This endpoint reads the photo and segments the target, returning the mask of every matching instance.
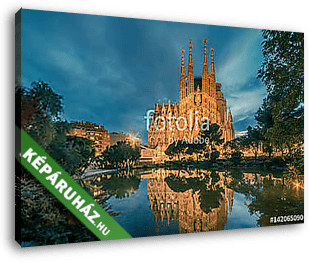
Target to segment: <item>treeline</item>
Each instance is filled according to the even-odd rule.
[[[98,157],[95,156],[95,147],[94,142],[86,138],[67,135],[72,127],[65,119],[61,118],[63,107],[62,96],[54,92],[48,83],[40,80],[32,83],[30,88],[24,87],[17,83],[15,89],[15,97],[16,103],[20,103],[21,109],[20,123],[15,124],[25,130],[58,164],[69,174],[78,178],[83,174],[88,167],[94,163],[101,167],[130,168],[137,160],[140,156],[140,151],[139,147],[134,147],[126,142],[119,142],[115,145],[108,148]],[[15,187],[17,195],[16,198],[16,206],[20,216],[20,233],[17,234],[20,243],[24,245],[28,242],[32,245],[42,245],[97,240],[97,238],[66,209],[60,202],[25,169],[21,166],[20,173],[16,175]],[[105,203],[108,199],[102,199]],[[105,204],[100,204],[104,207]]]
[[[82,174],[89,164],[94,155],[94,149],[93,142],[87,139],[67,135],[71,127],[67,121],[60,117],[63,110],[63,106],[62,97],[54,92],[48,83],[42,81],[38,81],[32,83],[30,88],[26,88],[19,85],[16,88],[16,101],[20,101],[21,105],[21,119],[20,128],[24,129],[62,168],[71,175]]]
[[[201,159],[205,159],[215,161],[219,157],[220,153],[218,150],[224,141],[222,138],[222,132],[219,125],[215,124],[210,124],[209,129],[204,131],[200,131],[199,136],[195,139],[190,140],[192,141],[186,140],[176,140],[168,146],[165,152],[166,155],[170,156],[171,159],[176,157],[179,162],[183,156],[190,155],[195,156],[195,160],[198,161]]]
[[[222,159],[223,158],[230,161],[235,164],[239,163],[243,159],[245,155],[252,154],[256,160],[260,149],[268,154],[268,148],[263,148],[263,136],[257,127],[253,128],[248,126],[247,134],[225,143],[224,141],[223,134],[218,124],[209,124],[209,130],[201,131],[196,139],[192,141],[181,140],[175,141],[169,145],[165,152],[165,154],[169,156],[171,160],[175,160],[179,161],[184,160],[193,160],[197,162],[202,161],[209,161],[213,163],[217,161],[218,158]]]
[[[140,149],[137,145],[133,145],[128,142],[124,141],[120,141],[116,144],[109,147],[93,160],[93,162],[97,167],[102,169],[105,168],[124,169],[129,170],[137,162],[141,155],[140,153]]]
[[[68,122],[64,120],[60,117],[63,110],[62,96],[55,93],[52,89],[49,84],[43,81],[32,82],[30,89],[17,84],[15,88],[15,97],[16,103],[20,103],[21,111],[21,122],[15,124],[24,130],[70,175],[81,175],[90,164],[94,154],[93,142],[87,139],[66,135],[71,128]],[[16,199],[15,197],[16,212],[19,229],[16,235],[18,242],[25,246],[44,245],[77,242],[81,241],[98,240],[95,236],[68,211],[42,184],[25,169],[21,166],[19,172],[17,169],[15,184]]]
[[[103,168],[109,167],[118,168],[129,168],[134,165],[140,156],[140,150],[138,146],[132,146],[129,142],[121,141],[102,152],[100,156],[95,156],[95,147],[94,142],[86,138],[67,135],[71,128],[71,126],[67,121],[60,117],[63,110],[62,97],[54,92],[48,83],[41,81],[31,83],[30,89],[19,86],[16,87],[16,97],[19,97],[21,102],[21,127],[65,170],[71,175],[80,176],[90,165],[95,163],[98,167]]]
[[[259,131],[263,139],[263,144],[270,154],[275,149],[281,151],[283,159],[286,161],[288,168],[288,176],[298,181],[303,185],[304,167],[304,71],[304,34],[302,33],[279,31],[263,30],[263,36],[262,49],[264,60],[258,73],[257,77],[262,80],[267,89],[267,95],[255,116],[257,123],[256,129]]]
[[[49,84],[43,81],[37,81],[32,83],[30,87],[24,87],[19,84],[15,86],[15,95],[16,103],[20,103],[21,109],[21,122],[15,124],[25,130],[58,164],[69,174],[78,178],[84,173],[87,168],[94,164],[101,168],[105,168],[109,167],[129,170],[133,166],[140,156],[140,150],[138,146],[133,146],[126,142],[120,142],[108,148],[99,156],[95,156],[95,147],[94,142],[88,139],[75,136],[68,135],[71,125],[61,117],[63,110],[63,99],[61,95],[55,93]],[[15,188],[16,190],[16,208],[19,224],[19,231],[21,232],[16,234],[18,241],[24,246],[44,245],[99,240],[82,224],[37,180],[24,168],[20,166],[20,174],[16,174]],[[112,216],[116,215],[107,204],[108,198],[105,196],[100,199],[100,205],[108,211]],[[90,195],[93,192],[88,191]]]

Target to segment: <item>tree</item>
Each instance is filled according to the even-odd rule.
[[[257,122],[257,126],[261,134],[262,138],[263,150],[264,152],[268,153],[268,157],[270,158],[273,152],[273,146],[275,138],[273,137],[271,132],[274,125],[274,121],[272,115],[270,107],[268,104],[267,98],[265,98],[262,105],[258,110],[255,115],[255,118]],[[275,143],[275,145],[283,145],[281,144]]]
[[[254,156],[255,160],[256,160],[259,148],[261,145],[262,140],[262,136],[258,128],[256,127],[253,128],[249,125],[247,129],[247,137],[245,143],[252,149]]]
[[[130,166],[131,165],[134,165],[138,160],[141,156],[140,147],[139,147],[135,145],[134,147],[131,146],[129,161]]]
[[[95,156],[94,142],[88,139],[75,136],[69,136],[67,135],[70,129],[71,129],[71,125],[65,121],[61,122],[63,121],[54,123],[54,128],[56,133],[53,139],[46,150],[53,159],[67,172],[71,175],[82,175],[91,163]]]
[[[223,147],[224,153],[225,158],[230,161],[234,163],[239,163],[241,160],[243,156],[241,149],[243,149],[246,147],[245,142],[247,139],[247,137],[245,136],[241,136],[225,143]]]
[[[43,81],[33,82],[31,88],[25,88],[18,85],[15,90],[16,101],[21,101],[21,119],[20,126],[58,163],[71,175],[80,174],[87,168],[94,153],[91,141],[73,136],[68,136],[67,134],[71,127],[66,121],[61,121],[60,116],[63,109],[62,102],[62,96],[55,93],[49,85]],[[56,198],[25,169],[21,167],[21,173],[16,175],[16,186],[17,192],[21,194],[16,200],[16,205],[21,213],[21,237],[20,241],[33,241],[37,244],[45,244],[66,243],[87,240],[98,240],[89,230],[84,227],[73,227],[69,225],[67,215],[71,214]]]
[[[170,158],[177,156],[179,162],[180,160],[180,155],[185,153],[185,149],[187,148],[187,143],[179,140],[180,141],[174,141],[166,148],[165,153],[166,155],[170,156]]]
[[[209,129],[204,131],[201,131],[200,133],[200,137],[204,140],[202,141],[208,142],[202,145],[204,145],[204,149],[208,155],[209,155],[211,160],[214,160],[218,158],[219,157],[217,149],[218,148],[223,144],[224,140],[222,137],[223,134],[218,124],[214,123],[215,124],[210,124]]]
[[[107,148],[102,154],[102,156],[106,161],[108,163],[112,166],[116,167],[117,169],[120,168],[125,168],[130,169],[130,166],[134,164],[139,159],[140,155],[140,148],[136,146],[133,147],[132,145],[126,142],[122,141],[118,142],[117,143],[117,144]]]
[[[187,147],[185,151],[186,153],[190,155],[195,154],[196,156],[196,160],[198,163],[199,159],[199,154],[203,152],[204,150],[205,152],[206,145],[205,143],[201,143],[196,140],[197,142],[193,141],[195,140],[193,139],[192,143],[187,143]]]
[[[53,139],[56,133],[57,132],[55,128],[54,123],[60,120],[59,116],[63,110],[62,100],[62,96],[55,93],[49,85],[49,84],[43,81],[32,82],[30,90],[22,87],[18,91],[20,97],[21,105],[21,127],[42,147],[46,149]]]
[[[274,146],[280,148],[285,148],[289,153],[299,145],[303,144],[304,138],[303,134],[304,130],[304,41],[304,33],[263,30],[263,37],[262,48],[264,59],[257,76],[265,85],[267,89],[267,96],[262,106],[257,113],[259,125],[266,130],[263,130],[267,139]]]
[[[32,82],[30,89],[22,87],[17,87],[17,96],[19,96],[21,103],[21,127],[64,169],[71,175],[80,174],[90,165],[91,158],[94,157],[93,144],[89,139],[72,136],[67,135],[71,127],[67,122],[60,119],[60,115],[63,111],[62,96],[54,92],[48,83],[42,81]]]

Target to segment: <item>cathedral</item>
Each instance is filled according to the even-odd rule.
[[[155,104],[155,108],[150,123],[148,131],[148,146],[152,148],[161,148],[163,151],[168,145],[176,140],[187,140],[189,142],[198,137],[200,131],[209,128],[209,124],[215,123],[219,125],[223,135],[222,135],[225,142],[232,140],[235,136],[231,111],[227,112],[226,100],[221,90],[221,84],[216,81],[214,61],[214,47],[211,48],[211,56],[210,73],[209,70],[207,56],[207,40],[204,38],[204,52],[202,77],[194,77],[192,51],[192,41],[190,38],[189,55],[187,74],[185,73],[184,49],[181,50],[182,54],[182,60],[180,74],[179,101],[172,104],[170,100],[161,104]]]

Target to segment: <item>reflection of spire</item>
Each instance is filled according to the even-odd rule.
[[[170,226],[173,224],[178,224],[179,229],[179,233],[198,232],[213,230],[223,230],[227,220],[227,205],[228,203],[231,210],[233,203],[233,191],[227,189],[225,202],[223,203],[222,194],[218,199],[219,205],[214,206],[213,202],[211,200],[211,191],[204,191],[205,183],[203,178],[208,171],[192,171],[191,173],[176,171],[169,171],[162,169],[153,171],[153,177],[147,181],[147,194],[151,203],[157,200],[156,205],[150,205],[150,207],[157,219],[156,222],[156,234],[159,235],[159,230],[160,224],[167,223],[164,227]],[[216,179],[214,183],[215,188],[222,188],[221,186],[223,178],[220,174],[218,178],[214,175]],[[193,191],[192,189],[193,185],[200,187],[200,191]],[[193,180],[188,181],[185,179],[189,177]],[[185,191],[176,191],[177,188],[184,190]]]
[[[156,222],[156,234],[158,237],[159,233],[159,224],[160,223]]]

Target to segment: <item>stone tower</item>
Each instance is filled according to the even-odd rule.
[[[205,127],[207,121],[218,124],[222,132],[225,142],[234,139],[235,135],[232,120],[232,115],[230,110],[227,118],[227,113],[226,100],[221,89],[221,84],[216,81],[214,54],[214,48],[210,48],[210,59],[211,57],[210,72],[208,66],[207,39],[204,39],[203,70],[201,77],[194,77],[194,73],[192,49],[192,41],[190,38],[189,43],[189,53],[187,75],[185,71],[185,49],[181,50],[180,82],[179,89],[179,98],[178,102],[171,103],[170,99],[167,103],[156,104],[154,113],[151,120],[148,132],[148,146],[155,148],[158,147],[164,150],[176,139],[184,140],[190,140],[197,137],[201,129]]]

